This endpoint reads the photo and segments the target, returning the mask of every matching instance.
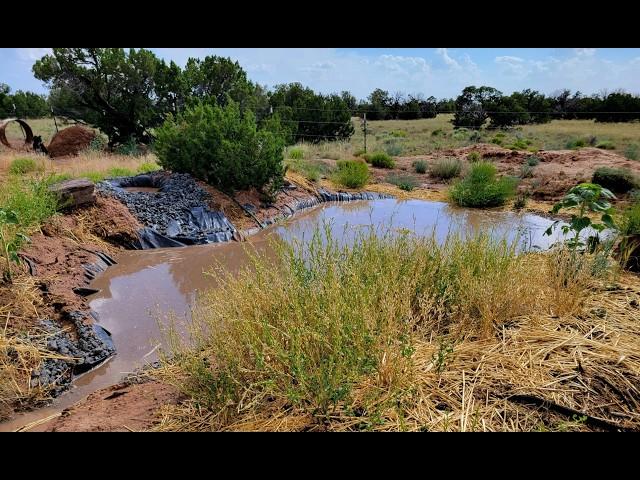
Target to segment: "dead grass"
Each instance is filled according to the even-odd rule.
[[[42,299],[34,278],[25,274],[15,276],[10,289],[0,284],[0,297],[2,301],[0,308],[0,420],[7,417],[14,408],[47,398],[47,391],[39,386],[30,386],[31,372],[35,369],[47,358],[63,358],[47,349],[47,335],[39,330],[35,323],[40,316],[39,312],[42,305]]]
[[[107,153],[88,151],[76,157],[69,157],[58,159],[51,159],[46,156],[31,153],[27,155],[23,152],[5,152],[0,153],[0,181],[4,181],[2,176],[7,177],[9,168],[13,160],[27,156],[36,160],[39,170],[46,175],[67,175],[72,178],[87,177],[93,180],[98,180],[102,177],[112,175],[116,176],[128,173],[134,175],[141,172],[159,168],[155,155],[151,154],[136,156],[119,155]]]
[[[611,270],[594,278],[591,260],[576,260],[564,252],[518,255],[507,245],[479,238],[469,240],[451,239],[443,245],[411,237],[377,238],[365,237],[350,247],[338,247],[330,238],[323,244],[312,242],[304,252],[305,263],[288,249],[277,266],[257,259],[252,269],[235,278],[218,272],[221,287],[205,295],[194,317],[195,348],[174,343],[173,356],[156,375],[190,397],[179,406],[163,407],[159,430],[382,430],[495,431],[640,429],[640,328],[636,303],[640,296],[640,279]]]

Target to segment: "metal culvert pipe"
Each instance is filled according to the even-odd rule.
[[[34,138],[32,130],[28,124],[24,121],[20,119],[16,118],[9,118],[4,120],[0,121],[0,142],[7,147],[12,149],[16,149],[16,147],[12,146],[9,142],[6,136],[6,128],[9,123],[14,122],[18,123],[22,127],[24,131],[26,136],[25,140],[24,145],[31,147],[33,143]]]

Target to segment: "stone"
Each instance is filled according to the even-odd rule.
[[[96,202],[95,186],[94,183],[86,179],[73,179],[54,184],[49,187],[49,190],[56,194],[60,205],[64,208],[72,209],[84,205],[92,204]]]

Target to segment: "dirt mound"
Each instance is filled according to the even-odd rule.
[[[55,134],[47,148],[49,154],[52,158],[65,156],[76,155],[83,150],[87,149],[96,135],[94,131],[80,125],[76,125],[65,129]]]

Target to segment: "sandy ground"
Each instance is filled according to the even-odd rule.
[[[108,431],[133,431],[148,430],[160,420],[157,411],[158,405],[167,405],[179,403],[181,395],[172,387],[154,381],[146,383],[138,384],[120,384],[95,392],[72,407],[63,411],[60,416],[49,421],[36,426],[29,431],[87,431],[91,432]]]

